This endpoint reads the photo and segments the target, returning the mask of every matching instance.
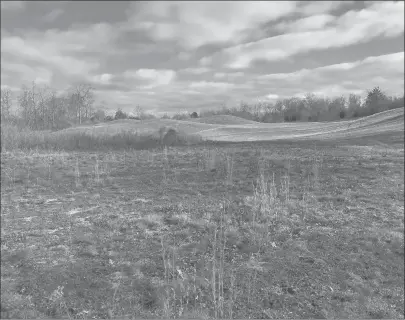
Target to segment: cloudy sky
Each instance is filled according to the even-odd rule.
[[[1,86],[11,88],[14,92],[23,85],[35,81],[62,91],[74,83],[88,82],[95,88],[96,102],[111,110],[119,108],[130,112],[138,105],[152,112],[200,111],[217,107],[224,103],[234,105],[241,101],[252,102],[302,95],[308,92],[330,96],[352,93],[359,93],[378,85],[389,94],[402,94],[404,90],[404,1],[327,1],[323,2],[295,1],[234,2],[206,1],[187,2],[183,1],[148,2],[112,1],[76,1],[35,2],[1,1]]]

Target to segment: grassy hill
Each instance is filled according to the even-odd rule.
[[[404,135],[404,109],[394,109],[359,119],[346,121],[330,122],[276,123],[259,123],[232,116],[223,115],[197,119],[191,119],[187,121],[164,119],[157,119],[141,121],[127,120],[120,120],[88,126],[77,127],[66,129],[60,132],[70,133],[84,132],[99,135],[108,134],[115,134],[121,132],[137,132],[141,134],[147,133],[151,134],[155,133],[163,126],[170,126],[187,134],[198,134],[205,140],[209,140],[221,142],[271,141],[278,140],[304,139],[317,140],[356,139],[366,136],[388,133]]]

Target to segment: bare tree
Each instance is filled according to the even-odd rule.
[[[10,118],[12,102],[12,94],[10,89],[8,88],[4,88],[6,89],[1,89],[1,118],[2,120],[6,120]]]
[[[75,123],[81,124],[84,119],[88,119],[92,116],[92,112],[93,112],[92,108],[94,101],[93,87],[90,84],[80,83],[70,89],[70,111],[71,115],[75,114]]]
[[[144,113],[144,112],[143,108],[139,105],[138,104],[135,108],[134,113],[135,117],[140,118],[138,119],[142,119],[142,117]]]
[[[36,86],[35,82],[32,82],[32,87],[28,88],[27,86],[23,85],[20,93],[18,97],[19,106],[21,110],[21,114],[24,124],[32,129],[38,129],[38,113],[36,101]]]
[[[354,94],[350,94],[348,100],[348,106],[349,112],[351,117],[358,117],[360,112],[361,104],[361,96],[359,95]]]
[[[38,111],[38,122],[39,128],[43,129],[44,130],[50,127],[51,121],[50,122],[50,117],[51,111],[49,107],[49,102],[51,98],[51,93],[52,95],[51,89],[47,86],[43,87],[39,87],[37,91]]]

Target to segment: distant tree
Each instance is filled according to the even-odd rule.
[[[157,118],[154,114],[145,112],[142,114],[142,118],[141,116],[140,120],[144,120],[155,119]]]
[[[135,117],[139,120],[142,119],[144,112],[143,108],[139,105],[138,104],[135,108],[134,112],[133,112]]]
[[[114,117],[110,115],[109,115],[105,117],[104,120],[106,122],[113,121],[114,119]]]
[[[185,120],[189,118],[189,117],[188,113],[184,112],[178,112],[171,117],[174,120]]]
[[[390,102],[389,105],[389,110],[399,108],[404,108],[404,96],[400,97],[392,97]]]
[[[249,112],[249,106],[246,102],[242,101],[240,103],[240,108],[239,106],[240,111],[245,112]]]
[[[326,115],[326,120],[330,121],[337,120],[340,118],[340,112],[345,109],[346,101],[345,97],[341,96],[337,97],[336,97],[329,101],[328,108],[327,117]]]
[[[127,119],[128,117],[126,113],[125,113],[120,109],[118,109],[115,114],[115,120],[123,119]]]
[[[69,90],[68,96],[69,102],[69,111],[76,124],[77,123],[80,124],[85,120],[90,119],[93,113],[94,94],[93,92],[94,88],[89,84],[84,83],[80,83],[71,87]]]
[[[193,118],[198,118],[198,116],[197,112],[192,112],[194,113],[191,113],[190,117]]]
[[[96,110],[96,111],[91,118],[92,121],[104,121],[105,117],[106,117],[105,114],[104,110],[98,109],[100,110]]]
[[[6,120],[10,118],[11,109],[12,103],[12,94],[10,89],[8,88],[4,88],[6,89],[1,89],[1,118],[2,120]]]
[[[367,96],[365,101],[365,105],[371,115],[388,109],[389,103],[388,97],[384,94],[382,90],[377,86],[378,87],[374,87],[371,91],[368,91]]]
[[[350,94],[348,100],[348,107],[349,117],[353,117],[355,118],[359,116],[361,107],[361,97],[358,95],[354,94]]]
[[[308,121],[313,121],[315,122],[321,120],[324,116],[325,118],[326,108],[328,107],[328,103],[329,103],[325,98],[318,96],[312,93],[308,93],[305,97],[304,99],[304,103],[307,109],[309,114],[308,119]]]

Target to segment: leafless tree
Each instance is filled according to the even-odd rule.
[[[1,89],[1,118],[2,120],[6,120],[10,118],[12,102],[12,93],[10,89],[8,88],[4,88],[6,89]]]
[[[21,110],[21,116],[24,124],[32,129],[37,129],[37,110],[35,93],[36,91],[36,85],[33,81],[31,89],[25,85],[22,86],[21,91],[18,97],[19,106]]]
[[[81,83],[71,88],[70,93],[70,106],[69,110],[72,115],[75,114],[75,123],[81,124],[84,119],[88,119],[91,117],[93,112],[92,108],[94,101],[93,87],[90,84]]]
[[[134,114],[137,118],[142,119],[142,117],[144,113],[144,112],[143,108],[139,105],[138,105],[135,107]]]

